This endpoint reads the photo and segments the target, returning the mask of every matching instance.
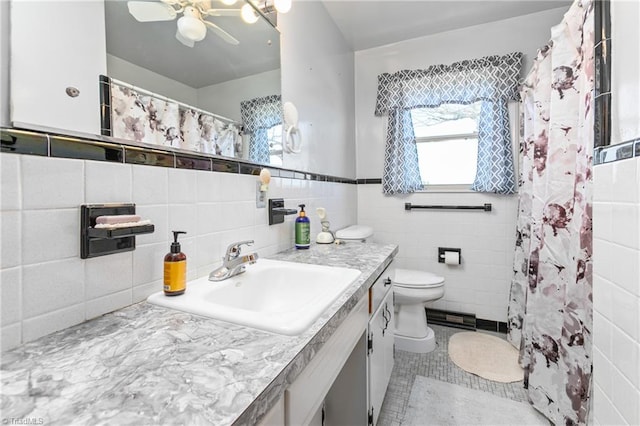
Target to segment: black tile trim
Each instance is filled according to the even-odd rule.
[[[112,136],[111,109],[111,80],[108,76],[100,75],[99,78],[100,100],[101,129],[101,134],[105,136]]]
[[[230,160],[219,159],[215,158],[216,159],[212,159],[212,170],[217,172],[234,173],[240,173],[240,163],[236,161]]]
[[[48,135],[12,129],[0,129],[0,152],[34,155],[45,156],[49,156],[49,150]]]
[[[611,141],[611,130],[610,126],[611,122],[611,93],[602,93],[604,94],[597,95],[594,101],[594,147],[596,148],[610,145]]]
[[[594,164],[597,165],[628,159],[636,157],[640,157],[640,138],[614,145],[604,146],[596,148],[594,155]]]
[[[239,166],[240,170],[239,173],[241,174],[245,174],[258,176],[263,168],[263,167],[257,165],[247,164],[240,164]],[[270,171],[272,177],[275,177],[273,171]]]
[[[103,161],[123,163],[124,157],[124,150],[121,145],[101,142],[92,142],[80,140],[73,138],[58,136],[50,136],[50,157]]]
[[[132,164],[146,165],[166,167],[175,168],[175,154],[170,152],[140,148],[125,147],[125,163]]]
[[[382,179],[380,178],[360,178],[362,179],[357,179],[357,183],[360,184],[382,184]]]
[[[594,132],[594,147],[608,146],[611,142],[611,96],[610,91],[611,83],[610,79],[611,75],[611,29],[610,0],[596,0],[594,3],[594,12],[595,24],[594,57],[596,73],[595,79]]]
[[[210,158],[206,158],[190,156],[182,155],[175,155],[175,167],[182,169],[190,169],[197,170],[212,171],[212,164]]]
[[[595,42],[596,44],[603,40],[610,39],[611,35],[610,0],[596,0],[594,3],[595,27]]]
[[[357,180],[353,179],[298,171],[232,159],[197,153],[187,153],[169,148],[145,146],[114,138],[80,134],[65,135],[49,128],[34,130],[25,124],[24,129],[14,128],[0,128],[0,134],[2,141],[2,152],[65,158],[145,165],[251,175],[258,175],[263,168],[269,169],[272,177],[351,184],[357,184]]]
[[[603,40],[595,46],[595,90],[596,96],[611,92],[611,65],[610,61],[611,41],[610,39],[608,40]]]

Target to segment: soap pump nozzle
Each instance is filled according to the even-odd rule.
[[[170,249],[171,253],[180,253],[181,251],[181,246],[179,242],[178,241],[178,235],[181,234],[185,234],[188,232],[182,231],[172,231],[174,235],[174,242],[172,242]]]

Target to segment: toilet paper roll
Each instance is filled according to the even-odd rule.
[[[454,265],[459,265],[460,263],[460,256],[458,252],[446,251],[445,250],[444,257],[444,262],[445,264]]]

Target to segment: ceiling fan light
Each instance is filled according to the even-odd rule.
[[[252,24],[256,22],[259,18],[252,6],[248,4],[245,4],[241,9],[241,16],[243,20],[247,23]]]
[[[189,16],[183,16],[178,19],[177,25],[180,32],[184,37],[193,41],[200,41],[204,39],[206,35],[207,30],[205,24],[200,20],[196,18]]]
[[[287,13],[291,8],[292,4],[292,0],[274,0],[274,5],[276,9],[279,13]]]
[[[237,1],[238,0],[221,0],[221,3],[228,6],[234,5]]]

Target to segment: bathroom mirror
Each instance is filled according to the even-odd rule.
[[[245,23],[238,12],[245,2],[240,0],[231,6],[215,0],[206,3],[206,9],[214,9],[214,15],[202,17],[214,26],[213,31],[210,27],[202,40],[190,43],[194,47],[189,47],[177,38],[178,24],[185,13],[180,11],[174,19],[140,22],[130,13],[127,0],[105,0],[105,22],[108,77],[182,103],[229,119],[236,123],[242,123],[241,103],[265,97],[280,96],[280,52],[279,33],[265,17],[261,16],[252,24]],[[230,155],[256,162],[282,165],[282,147],[277,138],[281,135],[276,124],[269,132],[270,153],[269,157],[249,158],[251,139],[247,134],[241,137],[244,147],[237,150],[217,151],[218,155]],[[144,0],[149,3],[160,3],[160,7],[168,7],[157,0]],[[132,2],[139,5],[144,2]]]

